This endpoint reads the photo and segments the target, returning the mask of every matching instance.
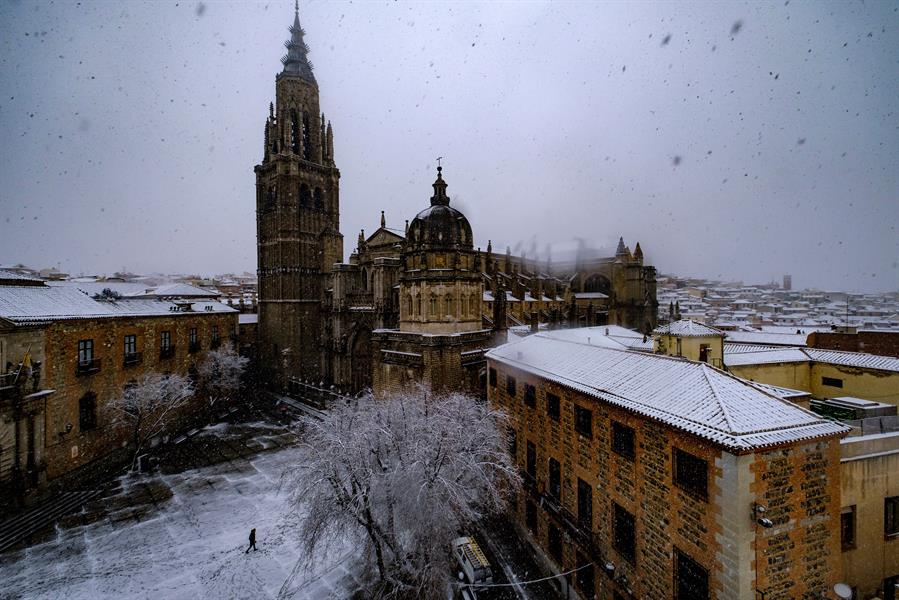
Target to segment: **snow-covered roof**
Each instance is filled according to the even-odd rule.
[[[738,378],[703,363],[678,358],[610,348],[555,338],[546,333],[538,333],[493,349],[487,354],[487,358],[530,372],[606,402],[662,422],[739,453],[816,438],[842,435],[850,430],[845,426],[822,418],[778,396],[759,389]]]
[[[617,325],[584,327],[565,329],[558,329],[547,331],[545,335],[556,339],[617,349],[629,349],[653,352],[653,342],[652,338]]]
[[[572,295],[577,299],[607,299],[609,295],[599,292],[579,292]]]
[[[0,280],[29,282],[43,282],[43,280],[37,277],[12,271],[0,269]]]
[[[727,331],[726,336],[727,342],[767,345],[792,346],[805,346],[807,342],[807,334],[803,333],[778,333],[761,331],[757,332],[737,331]]]
[[[689,319],[682,319],[672,323],[658,327],[654,333],[665,335],[672,335],[682,337],[696,337],[723,336],[725,332]]]
[[[884,371],[899,372],[899,358],[865,353],[812,348],[796,348],[785,348],[767,349],[754,352],[725,353],[725,365],[730,366],[736,366],[760,364],[807,362],[815,362]]]
[[[811,396],[810,392],[777,386],[754,381],[744,380],[750,385],[756,388],[780,397],[786,399],[806,398]]]
[[[237,312],[236,310],[216,301],[205,301],[189,303],[190,311],[175,310],[182,305],[173,302],[150,298],[124,298],[116,300],[95,300],[84,292],[72,286],[0,286],[0,317],[16,324],[38,323],[60,320],[130,316],[154,316],[216,312]]]

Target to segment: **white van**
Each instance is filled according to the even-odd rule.
[[[460,537],[453,541],[453,553],[462,571],[466,582],[472,584],[484,584],[493,582],[492,570],[489,562],[477,543],[473,538],[467,537]]]

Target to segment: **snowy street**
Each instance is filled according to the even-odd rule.
[[[163,465],[162,473],[119,479],[112,492],[91,502],[78,514],[65,519],[35,546],[0,554],[0,598],[65,598],[73,600],[103,598],[296,598],[348,598],[363,585],[343,565],[351,549],[335,548],[311,569],[296,568],[300,548],[294,533],[297,529],[285,522],[287,496],[281,475],[303,457],[301,450],[289,446],[291,434],[258,427],[219,425],[182,444]],[[246,553],[249,531],[256,527],[258,551]],[[183,470],[177,461],[190,464],[193,458],[208,466]],[[224,452],[224,462],[208,459],[209,455]]]

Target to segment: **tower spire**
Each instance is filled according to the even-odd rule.
[[[305,32],[301,26],[298,14],[298,0],[295,0],[295,16],[293,24],[289,29],[292,37],[284,43],[288,53],[281,59],[284,66],[282,73],[301,77],[315,84],[315,79],[312,65],[308,59],[309,48],[304,41]]]
[[[442,166],[438,166],[437,171],[438,171],[437,178],[433,184],[434,194],[431,199],[431,205],[449,205],[449,199],[446,195],[446,191],[447,185],[442,177]]]

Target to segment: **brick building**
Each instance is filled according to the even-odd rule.
[[[0,481],[5,492],[18,494],[80,470],[98,467],[106,461],[115,461],[124,441],[122,430],[113,426],[109,402],[121,396],[125,384],[151,372],[189,374],[205,352],[237,337],[237,311],[211,299],[179,299],[172,297],[123,297],[113,294],[91,296],[73,286],[49,286],[38,280],[16,279],[0,273],[0,401]],[[189,406],[182,417],[191,418]]]
[[[765,600],[820,597],[840,581],[840,438],[849,430],[703,363],[610,347],[547,331],[488,351],[489,401],[511,414],[513,425],[513,452],[525,475],[526,489],[515,510],[523,533],[554,573],[579,569],[566,580],[584,598],[728,598],[750,600],[764,596]]]

